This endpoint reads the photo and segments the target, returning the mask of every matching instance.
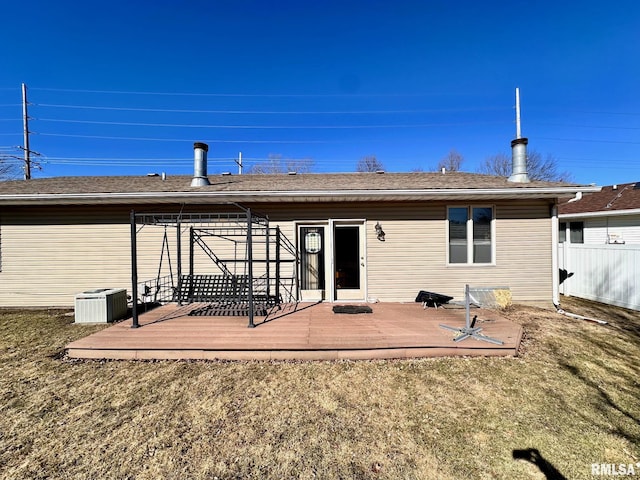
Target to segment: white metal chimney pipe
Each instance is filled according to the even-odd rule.
[[[518,138],[511,141],[512,152],[512,174],[507,180],[511,182],[522,183],[529,183],[530,181],[527,171],[527,150],[528,138]]]
[[[529,183],[530,181],[527,171],[527,149],[528,139],[522,137],[521,132],[520,105],[520,101],[519,88],[516,88],[516,138],[511,142],[512,152],[512,174],[508,179],[508,181],[518,183]]]
[[[210,182],[207,175],[207,159],[208,145],[200,142],[194,142],[194,176],[191,182],[191,187],[198,187],[210,185]]]

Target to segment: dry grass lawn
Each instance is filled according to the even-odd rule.
[[[513,306],[505,314],[526,328],[519,358],[452,358],[396,361],[322,362],[177,362],[71,361],[62,355],[63,346],[102,327],[76,325],[61,311],[0,311],[0,478],[182,479],[186,478],[457,479],[543,479],[543,470],[555,469],[568,479],[591,478],[591,463],[640,463],[640,313],[568,298],[562,302],[566,310],[607,320],[607,326],[571,319],[540,308]],[[543,458],[536,464],[513,456],[528,456],[528,449],[537,449]]]

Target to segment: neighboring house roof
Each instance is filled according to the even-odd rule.
[[[566,217],[593,216],[604,216],[617,215],[636,214],[640,213],[640,182],[630,183],[606,186],[602,187],[600,192],[587,195],[578,200],[569,200],[559,205],[559,217]]]
[[[209,175],[210,186],[190,187],[191,176],[142,176],[62,177],[0,182],[0,205],[59,204],[158,203],[210,203],[233,202],[360,201],[459,200],[481,200],[539,198],[556,198],[572,196],[579,192],[597,192],[599,187],[550,182],[513,183],[502,177],[459,172],[435,173],[371,173],[240,175]]]

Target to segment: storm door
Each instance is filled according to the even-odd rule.
[[[365,292],[365,265],[364,242],[364,224],[343,224],[335,223],[333,234],[334,272],[335,300],[364,300]]]

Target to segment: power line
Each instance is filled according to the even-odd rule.
[[[606,129],[629,130],[640,130],[640,127],[615,126],[593,125],[579,125],[569,124],[553,123],[549,123],[527,122],[532,125],[547,126],[561,127],[578,128],[585,128]]]
[[[250,98],[309,98],[372,97],[380,97],[385,98],[404,97],[408,98],[442,96],[437,93],[403,94],[385,94],[381,93],[361,94],[254,94],[232,93],[206,93],[184,92],[156,92],[134,91],[102,90],[78,89],[70,89],[39,87],[31,88],[31,90],[52,91],[58,92],[77,93],[139,95],[178,96],[209,97],[227,97]]]
[[[636,116],[640,116],[640,112],[624,112],[602,111],[596,111],[576,109],[566,108],[562,107],[561,110],[564,113],[571,112],[576,113],[580,113],[600,115],[615,115]],[[532,107],[527,109],[531,111],[536,111],[557,112],[557,109],[553,109],[541,107]]]
[[[445,123],[417,124],[398,124],[376,125],[312,125],[308,126],[302,125],[216,125],[194,124],[166,124],[134,122],[115,122],[83,120],[57,119],[45,118],[36,118],[36,120],[50,122],[103,125],[132,126],[155,127],[184,128],[254,129],[293,129],[297,130],[304,129],[373,129],[396,128],[421,128],[444,127],[472,125],[501,124],[507,124],[503,121],[487,122],[467,122]]]
[[[193,139],[178,139],[160,138],[138,137],[101,136],[95,135],[63,134],[35,132],[30,132],[37,135],[59,137],[85,138],[119,140],[145,141],[162,142],[193,142]],[[201,141],[209,143],[236,143],[259,144],[318,144],[345,143],[342,141],[303,140],[229,140],[209,139]]]
[[[613,140],[591,139],[576,139],[562,138],[542,137],[536,136],[535,139],[548,140],[558,141],[577,142],[600,143],[628,144],[640,144],[640,141],[629,141]]]
[[[193,157],[166,157],[168,158],[154,157],[147,158],[135,157],[51,157],[47,156],[46,160],[63,160],[78,161],[85,160],[108,161],[126,161],[130,160],[137,161],[135,160],[147,161],[145,160],[154,161],[193,161]],[[208,157],[208,161],[233,161],[237,158],[227,157]],[[244,160],[255,161],[272,160],[268,157],[246,157],[245,155]],[[9,148],[16,148],[14,147],[6,147]],[[1,150],[4,147],[0,147]]]
[[[324,111],[304,110],[292,111],[280,110],[282,111],[270,110],[265,111],[257,110],[211,110],[189,109],[165,109],[153,108],[119,107],[80,105],[50,104],[38,103],[33,106],[53,108],[88,109],[93,110],[126,111],[147,112],[180,113],[234,114],[269,115],[275,114],[290,115],[288,114],[301,115],[312,115],[329,114],[340,115],[357,114],[361,115],[368,114],[404,114],[427,113],[446,113],[463,112],[482,111],[505,110],[505,107],[467,108],[445,109],[389,110],[342,110]]]

